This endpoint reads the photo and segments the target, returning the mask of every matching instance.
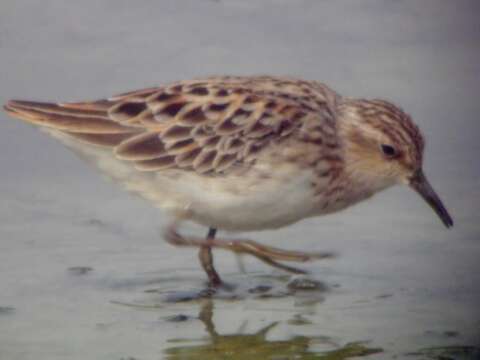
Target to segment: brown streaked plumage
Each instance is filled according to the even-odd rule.
[[[337,211],[369,197],[376,192],[400,182],[409,184],[433,207],[447,227],[454,223],[422,173],[424,141],[420,132],[409,116],[388,101],[344,98],[325,85],[317,82],[278,77],[254,76],[250,77],[216,77],[181,82],[126,93],[102,100],[76,103],[44,103],[11,100],[4,107],[10,115],[42,127],[65,144],[95,163],[98,168],[129,190],[137,193],[173,214],[176,220],[189,220],[208,226],[210,230],[206,240],[181,237],[172,224],[166,234],[167,241],[176,245],[200,247],[200,259],[212,285],[219,285],[221,280],[212,264],[211,247],[227,248],[237,253],[248,253],[271,265],[291,271],[298,271],[277,261],[305,261],[329,256],[276,249],[247,240],[228,241],[215,238],[215,229],[240,230],[257,230],[285,226],[304,218]]]

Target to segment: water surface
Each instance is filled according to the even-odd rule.
[[[301,265],[310,271],[309,278],[322,286],[308,290],[291,289],[292,276],[268,268],[253,259],[244,258],[246,273],[240,271],[234,256],[224,252],[214,252],[218,269],[233,289],[209,298],[204,296],[205,283],[194,250],[171,248],[159,236],[166,220],[163,214],[146,203],[120,191],[59,144],[31,127],[0,115],[0,359],[193,359],[200,358],[341,359],[358,356],[374,359],[406,358],[411,359],[477,359],[480,340],[480,182],[478,133],[480,55],[477,1],[343,1],[329,2],[276,0],[254,1],[110,1],[73,3],[5,0],[0,6],[0,102],[16,97],[43,100],[84,100],[174,80],[214,74],[286,74],[320,80],[348,96],[388,98],[402,105],[413,117],[428,138],[425,170],[455,219],[455,228],[446,230],[427,206],[409,189],[392,189],[363,204],[336,215],[305,221],[278,231],[243,234],[266,244],[293,249],[338,252],[336,259]],[[187,227],[184,231],[199,234],[206,229]]]

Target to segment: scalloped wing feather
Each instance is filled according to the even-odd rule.
[[[109,99],[90,102],[53,104],[21,101],[10,101],[4,108],[12,115],[37,125],[51,127],[89,144],[110,147],[116,157],[122,160],[131,161],[139,171],[156,171],[172,168],[188,169],[201,173],[224,173],[236,166],[243,166],[253,163],[261,152],[273,144],[287,138],[304,124],[309,117],[316,116],[321,123],[324,117],[334,118],[335,102],[339,96],[323,84],[290,79],[266,77],[220,77],[203,80],[195,80],[175,83],[168,86],[151,88],[121,94]]]

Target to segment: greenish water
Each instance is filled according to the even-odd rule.
[[[328,337],[316,336],[318,337],[296,336],[287,340],[268,340],[266,335],[280,323],[274,322],[252,333],[245,333],[240,329],[238,333],[232,334],[219,334],[213,322],[213,304],[211,300],[203,303],[198,318],[204,325],[208,336],[198,339],[172,339],[168,341],[173,345],[165,350],[166,358],[171,359],[223,359],[228,358],[233,360],[250,359],[323,359],[338,360],[352,357],[369,355],[382,352],[381,348],[370,348],[361,343],[349,343],[341,347]],[[334,349],[329,351],[315,352],[311,350],[312,345],[321,346],[323,345]],[[196,342],[200,343],[197,345],[191,345]]]
[[[364,357],[379,359],[388,358],[428,359],[437,360],[477,359],[480,355],[480,347],[463,344],[461,331],[453,330],[425,330],[417,339],[407,342],[391,333],[395,330],[385,326],[384,339],[371,335],[370,329],[383,323],[389,319],[380,309],[386,306],[387,312],[396,313],[392,309],[400,304],[392,299],[402,295],[385,293],[357,300],[344,307],[340,306],[344,294],[339,283],[328,284],[317,280],[310,276],[292,277],[285,275],[264,275],[252,274],[248,277],[236,274],[229,278],[234,281],[223,289],[213,292],[201,287],[184,290],[180,284],[186,285],[187,281],[163,279],[162,283],[177,283],[168,290],[160,288],[151,288],[144,290],[144,294],[131,302],[111,301],[115,305],[135,311],[170,315],[161,317],[159,321],[165,328],[176,329],[178,333],[188,332],[189,327],[202,325],[196,336],[175,336],[167,339],[162,357],[173,360],[186,359],[270,359],[275,360],[286,359],[326,359],[334,360]],[[330,326],[319,321],[319,313],[336,310],[348,313],[350,327],[358,327],[356,335],[347,327],[343,336],[332,332]],[[353,318],[363,310],[371,314],[374,308],[379,309],[377,316],[386,316],[382,319],[371,316],[358,323]],[[239,324],[235,330],[221,330],[229,321]],[[236,307],[247,308],[247,311],[233,312]],[[339,314],[323,314],[333,319]],[[248,322],[255,322],[256,326],[250,326]],[[271,321],[275,318],[284,320]]]

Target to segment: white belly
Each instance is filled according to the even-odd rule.
[[[311,215],[314,207],[313,196],[309,181],[310,175],[306,173],[293,177],[278,173],[274,176],[284,176],[280,178],[254,179],[237,176],[231,176],[227,178],[204,178],[192,173],[183,177],[177,183],[174,191],[185,195],[184,199],[188,202],[188,209],[191,219],[197,222],[209,226],[229,230],[255,230],[277,228],[293,223]]]
[[[307,170],[300,172],[296,165],[272,166],[264,164],[251,171],[263,175],[261,179],[247,174],[212,177],[179,170],[169,170],[154,172],[144,172],[136,170],[131,163],[119,160],[114,157],[111,150],[83,144],[72,138],[60,133],[49,131],[55,137],[97,166],[105,174],[128,190],[137,194],[170,213],[206,226],[227,230],[242,231],[268,229],[281,227],[313,215],[315,206],[311,181],[312,173]]]

